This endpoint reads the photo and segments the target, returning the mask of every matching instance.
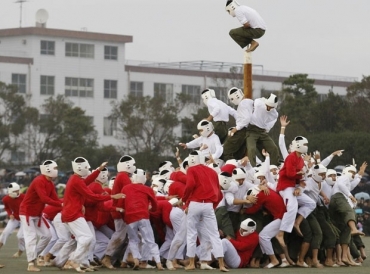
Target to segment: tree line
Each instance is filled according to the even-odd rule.
[[[71,161],[78,156],[86,157],[93,167],[98,166],[102,161],[109,160],[109,164],[115,166],[121,155],[129,154],[135,157],[138,167],[153,171],[157,169],[159,162],[165,160],[175,161],[174,154],[177,143],[190,141],[197,132],[196,123],[209,115],[205,106],[193,104],[190,97],[180,93],[170,102],[159,96],[153,97],[148,96],[142,97],[128,96],[117,102],[113,102],[110,116],[117,124],[117,138],[122,141],[120,146],[99,146],[97,134],[92,121],[81,108],[77,107],[65,96],[59,95],[47,98],[39,109],[27,105],[24,95],[17,93],[17,87],[0,82],[0,166],[5,167],[13,167],[14,163],[4,160],[5,152],[10,151],[16,154],[19,150],[33,156],[25,166],[38,165],[45,159],[54,159],[62,170],[67,171],[71,170]],[[368,159],[370,148],[370,125],[367,119],[370,115],[369,101],[370,97],[370,76],[365,76],[358,82],[354,82],[347,90],[347,96],[339,96],[329,90],[328,97],[320,101],[313,79],[309,79],[307,74],[295,74],[284,80],[282,90],[276,92],[280,101],[278,111],[280,115],[287,115],[290,123],[286,130],[286,141],[287,145],[297,135],[308,137],[310,150],[319,150],[323,158],[338,149],[345,149],[343,156],[334,158],[333,165],[352,163],[352,157],[359,163]],[[278,141],[280,126],[278,121],[270,132],[274,140]],[[174,134],[180,125],[182,134]],[[190,152],[181,150],[182,158]]]

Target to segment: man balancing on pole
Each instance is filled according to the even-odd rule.
[[[257,11],[247,6],[241,5],[234,0],[228,0],[226,4],[226,10],[232,17],[236,17],[242,25],[242,27],[237,28],[230,30],[229,34],[234,41],[242,48],[247,52],[251,52],[255,50],[259,46],[258,42],[254,40],[262,37],[266,30],[266,24],[262,18]]]

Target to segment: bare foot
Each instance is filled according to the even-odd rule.
[[[249,48],[245,51],[248,52],[253,52],[259,45],[259,43],[254,40],[252,40],[252,43],[251,41]]]
[[[195,270],[195,265],[190,265],[190,264],[184,268],[186,269],[184,270],[188,271]]]
[[[102,260],[101,262],[103,266],[109,269],[115,269],[113,265],[112,266],[111,261],[109,257],[105,256]]]
[[[156,265],[158,270],[164,270],[164,269],[161,263],[157,263]]]
[[[85,273],[85,271],[81,269],[80,265],[77,263],[73,261],[70,261],[69,265],[73,268],[79,273]]]
[[[42,271],[33,264],[35,263],[29,263],[28,266],[27,271],[32,272],[39,272]]]
[[[220,271],[223,272],[229,272],[229,270],[225,267],[220,267]]]
[[[15,254],[14,253],[12,257],[14,258],[18,258],[22,255],[23,251],[18,250]]]
[[[166,262],[166,266],[168,270],[176,270],[176,269],[173,264],[172,261],[168,260]]]
[[[0,263],[0,268],[2,268],[6,265],[1,265]]]
[[[138,259],[136,258],[134,258],[134,263],[133,270],[138,270],[140,266],[140,263]]]

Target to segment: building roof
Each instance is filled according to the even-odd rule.
[[[170,75],[191,76],[217,78],[224,78],[229,79],[238,78],[243,79],[243,64],[239,63],[218,62],[210,61],[194,61],[159,63],[135,61],[133,60],[128,60],[125,66],[125,70],[127,71],[143,73],[164,74]],[[358,78],[352,77],[334,76],[326,75],[308,74],[308,77],[315,80],[316,85],[344,87],[348,87],[354,83]],[[252,79],[256,81],[281,82],[281,83],[291,75],[298,74],[288,72],[268,71],[264,70],[262,65],[253,65],[253,67],[259,67],[259,69],[253,70]],[[234,68],[234,72],[230,72],[232,68]]]
[[[22,64],[33,64],[33,58],[16,57],[6,56],[0,56],[0,63],[5,63]]]
[[[65,30],[59,29],[54,29],[39,27],[28,27],[24,28],[0,29],[0,37],[28,36],[39,36],[60,37],[77,39],[86,40],[100,41],[122,43],[131,43],[133,40],[133,36],[112,34],[98,33],[94,32],[80,31]]]

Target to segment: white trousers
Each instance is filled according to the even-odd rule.
[[[184,251],[186,246],[187,224],[187,215],[180,209],[175,207],[171,210],[170,217],[171,223],[172,223],[175,234],[171,244],[167,259],[169,260],[180,259],[184,259]]]
[[[74,256],[70,259],[79,264],[83,264],[87,262],[88,260],[88,252],[90,249],[91,244],[93,241],[93,236],[89,227],[86,221],[83,217],[81,217],[71,222],[67,222],[66,224],[71,234],[74,235],[75,239],[77,242],[77,246],[74,252]]]
[[[115,231],[111,237],[106,250],[105,254],[109,256],[113,256],[116,252],[119,247],[121,247],[122,244],[126,237],[127,232],[128,228],[126,224],[123,220],[124,219],[114,219],[115,229]]]
[[[25,246],[27,257],[28,262],[34,261],[41,252],[48,244],[51,238],[51,234],[43,219],[41,217],[37,217],[29,216],[28,221],[25,215],[20,215],[21,225],[24,234]]]
[[[156,263],[160,263],[159,249],[156,243],[155,244],[153,231],[149,219],[143,219],[136,222],[128,224],[128,228],[129,246],[131,251],[134,258],[141,260],[147,260],[153,257]],[[140,232],[143,244],[142,248],[143,254],[145,250],[147,255],[141,254],[139,248],[140,240],[139,236],[138,232]]]
[[[95,229],[96,245],[95,243],[94,251],[94,255],[100,260],[104,257],[105,251],[108,245],[109,241],[109,239],[104,233],[97,229]]]
[[[305,218],[315,209],[316,205],[314,201],[306,195],[307,194],[302,193],[298,196],[294,196],[293,194],[295,187],[289,187],[284,190],[280,191],[279,193],[283,199],[286,206],[286,211],[283,216],[281,225],[280,229],[287,232],[291,233],[293,228],[297,213],[301,214]],[[298,208],[299,205],[299,210]]]
[[[212,203],[201,203],[191,201],[188,208],[187,225],[187,257],[195,257],[196,249],[197,229],[197,225],[200,221],[204,222],[204,232],[208,235],[214,254],[216,258],[223,257],[223,252],[221,240],[219,234],[217,227],[217,223]]]
[[[52,237],[51,238],[51,239],[45,248],[40,254],[42,256],[44,256],[49,253],[49,252],[53,246],[54,246],[58,239],[58,237],[56,233],[56,231],[52,222],[46,219],[49,225],[49,229]]]
[[[159,250],[160,256],[166,259],[168,258],[169,248],[170,250],[171,243],[174,237],[174,234],[173,229],[169,228],[171,227],[166,226],[166,230],[165,239],[164,243],[162,244]]]
[[[5,245],[7,240],[14,230],[19,227],[19,229],[17,233],[18,245],[18,250],[23,251],[25,250],[25,243],[23,234],[23,230],[21,226],[21,222],[15,219],[11,220],[9,220],[0,237],[0,244],[1,242],[4,246]]]
[[[63,266],[64,264],[68,259],[70,252],[75,249],[75,240],[71,238],[71,234],[66,224],[61,221],[61,213],[58,213],[54,218],[52,223],[53,223],[58,238],[54,245],[50,250],[49,253],[50,253],[57,257],[53,261],[59,266]]]
[[[278,233],[279,232],[282,221],[281,219],[275,219],[263,228],[261,232],[259,234],[259,242],[261,249],[263,253],[268,255],[272,255],[274,254],[273,247],[271,241],[271,239],[275,237]]]
[[[92,240],[90,244],[90,247],[88,253],[88,259],[89,261],[93,261],[94,255],[94,251],[96,243],[96,238],[95,229],[91,221],[88,221],[87,223],[89,227],[90,231],[92,235]]]
[[[241,261],[240,257],[235,248],[232,244],[228,239],[225,238],[221,240],[224,254],[224,262],[231,268],[238,268],[241,262]]]

